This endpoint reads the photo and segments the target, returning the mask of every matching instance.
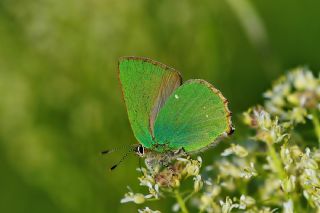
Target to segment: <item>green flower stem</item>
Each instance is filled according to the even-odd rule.
[[[278,156],[274,147],[272,143],[268,142],[267,142],[269,153],[276,167],[277,173],[279,174],[279,178],[283,181],[288,176],[283,168],[282,163]],[[299,209],[300,207],[299,203],[297,200],[297,195],[296,197],[295,193],[286,193],[286,196],[289,201],[290,198],[293,202],[294,207],[295,209]]]
[[[180,193],[177,188],[175,191],[174,189],[174,194],[178,203],[180,207],[182,212],[185,213],[189,213],[188,209],[187,209],[184,201],[180,194]]]
[[[313,110],[312,113],[312,121],[315,129],[315,133],[318,139],[319,144],[320,146],[320,123],[318,115],[317,110]]]
[[[269,153],[276,167],[277,173],[278,173],[280,178],[283,180],[286,178],[286,174],[283,168],[282,164],[280,160],[272,143],[267,141],[266,143],[268,147]]]
[[[184,198],[184,202],[188,201],[188,200],[194,196],[197,192],[192,191],[191,193]]]

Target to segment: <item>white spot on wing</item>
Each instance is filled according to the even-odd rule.
[[[179,97],[176,93],[174,97],[177,99],[179,99]]]

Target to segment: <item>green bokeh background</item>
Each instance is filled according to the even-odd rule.
[[[307,65],[317,72],[320,67],[320,1],[312,0],[253,1],[245,0],[206,0],[202,1],[142,0],[0,0],[0,212],[72,212],[136,212],[136,204],[119,204],[128,184],[138,189],[135,169],[138,165],[138,159],[132,156],[113,172],[109,172],[107,168],[122,157],[120,153],[102,157],[99,152],[106,148],[135,143],[127,117],[116,72],[118,57],[126,55],[146,56],[157,60],[181,70],[184,79],[201,78],[212,82],[229,99],[231,110],[236,114],[254,104],[262,102],[261,93],[270,86],[270,82],[286,70],[299,65]],[[155,208],[170,212],[172,203],[163,201],[150,205]],[[207,159],[219,154],[215,149],[202,154]],[[237,131],[235,137],[241,133]]]

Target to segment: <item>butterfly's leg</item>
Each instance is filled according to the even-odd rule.
[[[185,151],[184,147],[183,147],[179,149],[174,152],[173,151],[173,155],[177,158],[178,157],[183,157],[181,156],[185,157],[188,157],[190,155]]]
[[[142,175],[144,175],[143,171],[142,170],[141,162],[141,158],[137,158],[139,159],[139,168]]]
[[[180,153],[184,155],[188,155],[187,152],[186,152],[184,147],[182,147],[179,151]]]

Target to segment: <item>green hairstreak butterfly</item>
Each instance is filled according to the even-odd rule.
[[[133,146],[133,150],[142,157],[146,153],[150,152],[164,154],[168,152],[172,153],[182,151],[188,153],[193,153],[204,149],[215,143],[221,137],[231,134],[234,130],[231,123],[231,113],[228,108],[228,101],[216,88],[205,80],[195,79],[189,80],[183,83],[180,73],[176,70],[168,66],[153,60],[147,58],[137,57],[122,57],[119,61],[119,77],[130,123],[134,134],[140,144]],[[111,169],[116,168],[115,164]]]

